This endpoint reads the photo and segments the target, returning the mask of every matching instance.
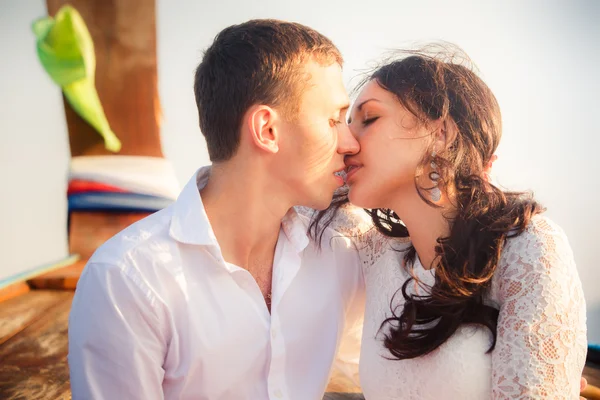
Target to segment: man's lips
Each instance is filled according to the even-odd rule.
[[[340,168],[334,172],[334,175],[340,184],[341,185],[345,184],[344,183],[345,173],[345,168]]]

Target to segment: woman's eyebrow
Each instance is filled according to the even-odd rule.
[[[381,101],[375,98],[370,98],[362,102],[357,106],[357,110],[360,111],[361,111],[362,107],[367,103],[371,101],[375,101],[379,102]]]

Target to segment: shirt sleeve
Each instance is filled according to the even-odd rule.
[[[531,228],[519,236],[510,239],[503,255],[502,268],[498,273],[498,297],[500,308],[497,332],[497,343],[492,355],[492,386],[494,399],[578,399],[581,375],[586,355],[586,311],[583,293],[571,249],[563,232],[549,221],[538,216]]]
[[[69,364],[73,399],[107,399],[163,399],[162,383],[164,375],[163,364],[167,343],[164,326],[161,322],[160,308],[162,306],[134,272],[118,266],[99,264],[88,264],[78,283],[69,319]]]

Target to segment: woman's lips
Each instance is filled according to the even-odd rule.
[[[349,181],[356,173],[356,172],[362,168],[363,167],[355,165],[351,165],[346,168],[346,182],[350,182]]]

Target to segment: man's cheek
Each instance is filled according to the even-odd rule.
[[[320,141],[314,142],[307,156],[310,164],[313,165],[321,165],[321,167],[323,163],[328,163],[332,156],[335,152],[335,146],[332,146],[331,142],[328,142],[324,140]]]

